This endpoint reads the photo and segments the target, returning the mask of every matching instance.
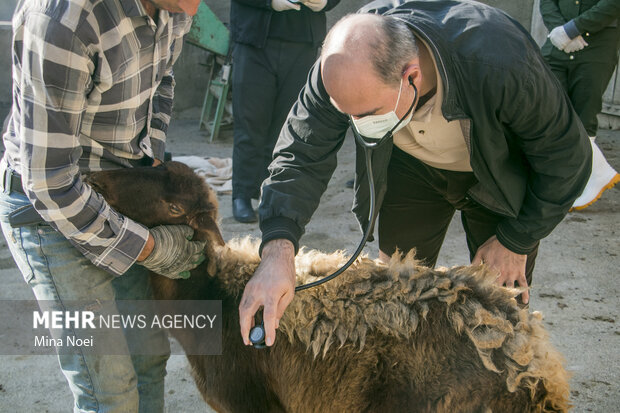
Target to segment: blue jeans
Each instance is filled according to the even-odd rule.
[[[9,248],[25,280],[32,288],[37,301],[45,300],[48,309],[50,302],[54,309],[63,310],[63,302],[74,300],[104,301],[125,300],[147,300],[152,297],[148,271],[139,265],[134,265],[122,276],[116,277],[96,267],[68,242],[64,236],[48,225],[43,224],[12,228],[8,222],[8,213],[30,202],[24,195],[14,192],[10,194],[2,192],[0,196],[0,223]],[[162,356],[132,355],[130,347],[141,340],[155,341],[162,340],[161,344],[169,349],[168,339],[164,330],[148,331],[148,337],[131,337],[119,329],[110,333],[120,335],[113,338],[120,347],[119,355],[100,355],[86,354],[78,349],[72,354],[58,354],[59,363],[74,396],[74,412],[134,412],[155,413],[164,411],[164,380],[169,353]]]

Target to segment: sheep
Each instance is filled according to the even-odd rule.
[[[210,244],[206,249],[207,260],[193,271],[188,280],[173,280],[153,274],[152,279],[156,300],[222,300],[222,356],[187,355],[198,388],[206,403],[219,412],[563,412],[570,408],[568,376],[561,355],[552,346],[539,314],[519,307],[514,297],[520,291],[496,286],[492,276],[484,266],[464,266],[447,269],[433,269],[420,265],[411,251],[405,255],[396,252],[388,265],[365,257],[360,258],[341,276],[323,285],[298,293],[280,321],[275,344],[270,348],[259,350],[244,346],[239,335],[238,305],[245,285],[259,264],[257,241],[249,238],[224,242],[217,225],[217,199],[205,183],[183,164],[169,161],[160,167],[98,172],[86,179],[118,211],[149,226],[185,222]],[[302,248],[296,259],[297,283],[301,284],[326,276],[348,259],[342,251],[328,254]],[[178,331],[172,332],[184,347],[201,338]]]

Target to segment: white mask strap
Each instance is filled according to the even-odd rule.
[[[399,92],[396,104],[394,110],[394,112],[396,112],[401,95],[402,91],[402,87],[403,81],[401,76],[401,78],[399,88]]]

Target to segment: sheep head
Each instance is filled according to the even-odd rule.
[[[127,168],[94,172],[86,176],[84,181],[105,198],[109,205],[122,214],[149,227],[160,225],[187,224],[195,230],[194,239],[208,241],[216,245],[225,245],[217,223],[218,204],[214,191],[209,188],[205,181],[186,165],[180,162],[170,161],[155,167]]]

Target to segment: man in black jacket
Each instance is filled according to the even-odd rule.
[[[272,152],[280,130],[289,111],[305,81],[309,70],[316,59],[318,48],[326,35],[326,11],[334,7],[340,0],[304,0],[293,2],[286,0],[233,0],[231,4],[231,33],[233,41],[233,67],[232,84],[234,127],[233,172],[232,182],[233,190],[233,217],[240,222],[256,222],[256,216],[250,200],[259,196],[260,185],[267,175],[267,168],[272,159]]]
[[[586,132],[560,86],[542,58],[536,45],[524,28],[500,11],[476,2],[412,1],[393,8],[381,6],[386,2],[373,2],[364,10],[384,15],[363,14],[346,17],[333,27],[326,39],[322,53],[281,132],[268,178],[263,185],[259,211],[263,236],[261,264],[245,289],[240,306],[241,334],[247,345],[253,314],[263,305],[267,345],[272,345],[279,318],[293,297],[295,280],[294,258],[300,238],[336,166],[336,154],[351,123],[354,133],[383,141],[372,155],[379,219],[379,246],[384,259],[398,248],[404,251],[416,247],[418,257],[433,266],[454,210],[460,209],[472,263],[483,262],[498,272],[497,284],[527,288],[539,242],[561,221],[588,180],[591,152]],[[369,192],[362,151],[358,149],[354,211],[363,228],[367,225]],[[522,303],[528,303],[527,289],[522,294]]]

